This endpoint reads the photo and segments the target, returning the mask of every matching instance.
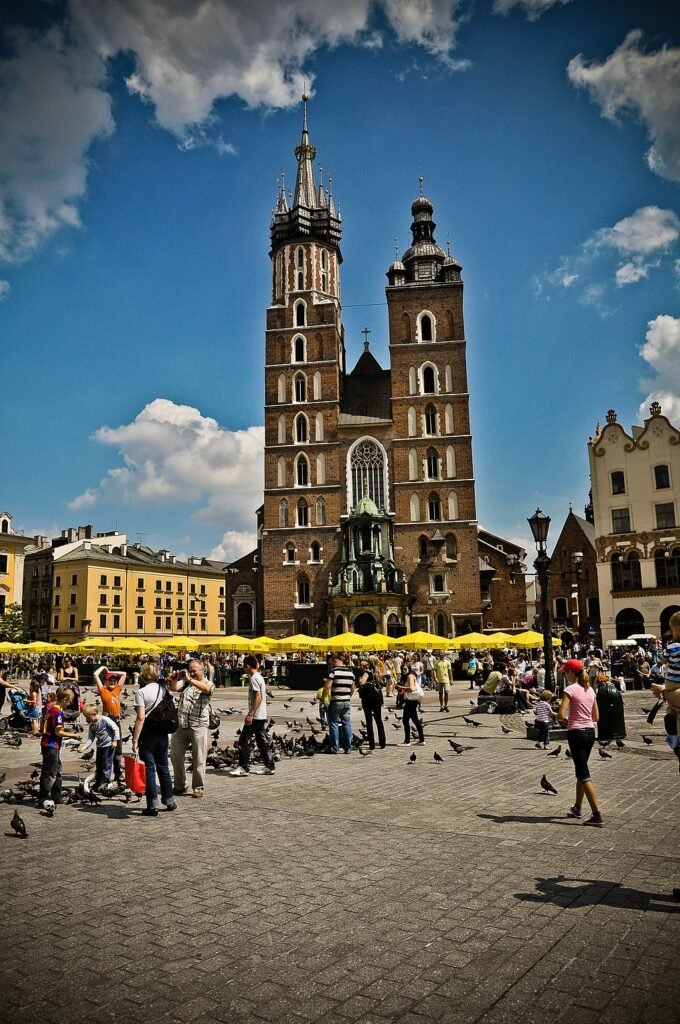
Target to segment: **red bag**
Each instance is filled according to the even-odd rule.
[[[144,794],[146,790],[146,775],[145,764],[141,761],[132,756],[124,756],[125,784],[135,794]]]

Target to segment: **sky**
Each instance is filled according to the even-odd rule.
[[[342,295],[348,366],[357,360],[367,326],[373,353],[387,365],[386,271],[395,251],[409,246],[410,209],[420,177],[435,208],[436,238],[462,262],[478,519],[485,528],[528,545],[527,518],[538,505],[554,520],[554,542],[571,502],[580,514],[588,494],[587,440],[612,407],[626,428],[641,421],[652,399],[680,425],[680,18],[666,0],[475,0],[278,0],[4,0],[0,13],[0,368],[4,430],[0,451],[0,505],[28,535],[86,523],[180,553],[234,559],[254,546],[254,513],[262,498],[264,324],[270,295],[269,226],[279,173],[293,186],[303,88],[309,91],[309,132],[343,215]]]

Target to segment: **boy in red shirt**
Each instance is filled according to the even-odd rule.
[[[67,687],[58,687],[56,695],[56,699],[46,710],[43,722],[41,743],[42,765],[38,802],[40,807],[45,800],[53,799],[56,804],[61,801],[62,784],[60,750],[63,739],[80,739],[79,733],[67,733],[64,728],[63,708],[68,707],[73,700],[74,691]]]

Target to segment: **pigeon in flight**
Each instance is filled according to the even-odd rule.
[[[24,822],[16,809],[11,820],[11,826],[15,833],[18,837],[24,839],[28,837],[28,833]]]
[[[546,775],[544,774],[540,781],[541,788],[548,794],[557,794],[558,791],[552,785],[547,779]]]

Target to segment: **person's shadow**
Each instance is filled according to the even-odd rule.
[[[623,885],[614,881],[581,879],[558,875],[558,876],[536,879],[536,891],[529,893],[515,893],[514,897],[520,901],[539,903],[552,903],[564,907],[603,905],[621,909],[635,909],[673,914],[680,913],[680,908],[673,894],[646,892]]]

